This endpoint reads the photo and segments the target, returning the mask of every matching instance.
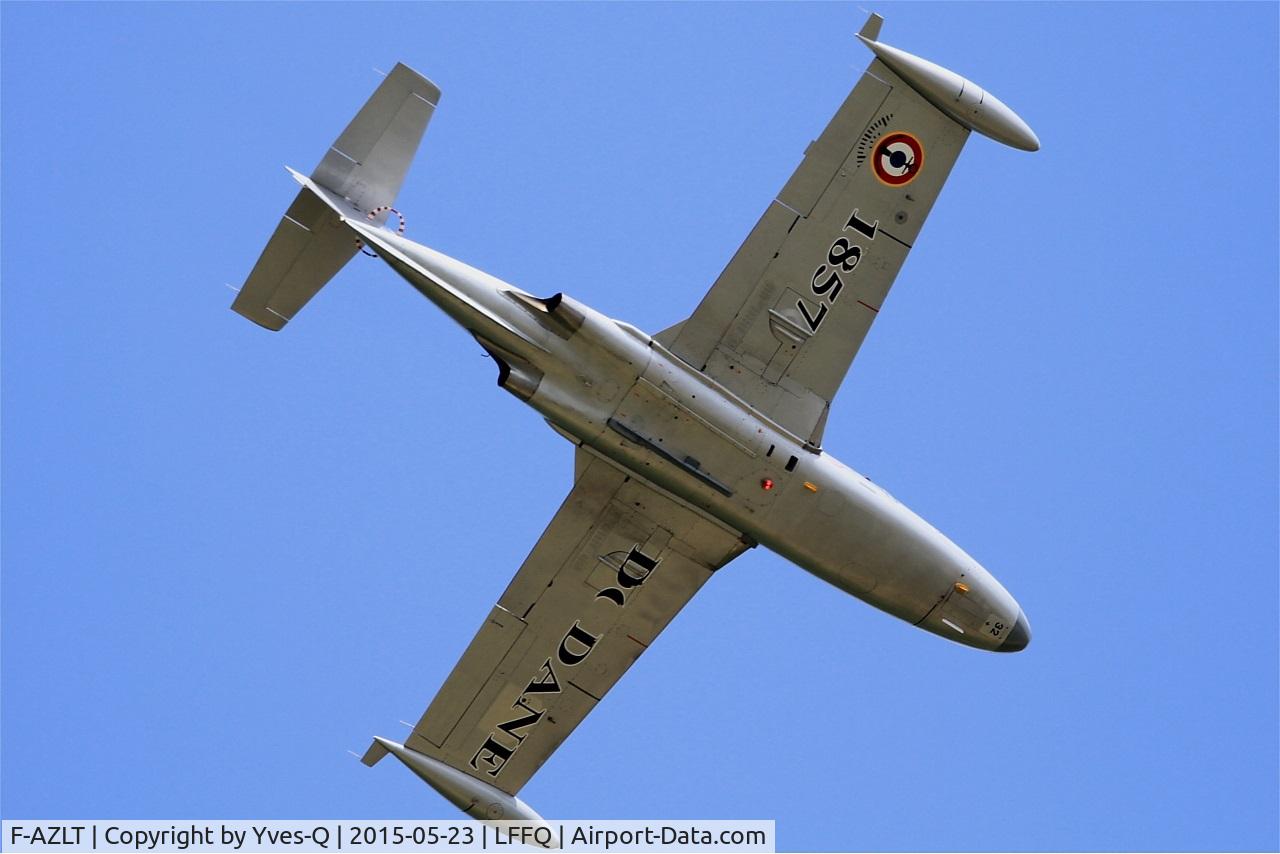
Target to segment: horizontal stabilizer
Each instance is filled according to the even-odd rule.
[[[236,312],[270,330],[279,330],[357,253],[357,237],[341,223],[341,215],[371,215],[373,225],[385,221],[441,94],[433,83],[403,64],[398,63],[323,157],[310,179],[293,172],[303,187],[279,224],[232,306]]]
[[[356,240],[328,204],[310,190],[303,188],[299,193],[279,224],[232,306],[233,310],[267,329],[278,331],[338,272],[357,251]]]
[[[312,175],[317,183],[350,200],[358,209],[369,211],[393,204],[441,94],[436,84],[399,62],[326,153]]]

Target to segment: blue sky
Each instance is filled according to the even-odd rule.
[[[574,5],[2,4],[3,426],[2,797],[4,818],[455,818],[447,803],[394,764],[367,770],[346,754],[418,717],[570,486],[571,448],[494,383],[493,366],[470,340],[380,263],[358,257],[282,334],[268,334],[226,309],[295,189],[281,166],[308,169],[398,59],[429,75],[445,93],[400,200],[411,236],[539,294],[561,291],[654,332],[691,311],[870,59],[853,37],[865,16],[855,5]],[[1035,630],[1027,652],[1002,657],[952,645],[869,608],[760,549],[721,571],[521,794],[547,817],[776,818],[781,849],[1273,849],[1278,847],[1277,429],[1277,4],[886,4],[883,40],[963,72],[1013,106],[1042,138],[1035,155],[972,138],[835,404],[825,446],[885,486],[990,568],[1023,603]]]

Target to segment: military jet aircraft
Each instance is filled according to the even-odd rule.
[[[499,386],[528,404],[575,447],[575,473],[570,493],[404,744],[376,737],[362,760],[372,766],[389,752],[463,811],[480,820],[542,820],[516,794],[715,571],[760,544],[863,601],[935,634],[981,650],[1022,651],[1030,639],[1029,622],[1012,595],[977,561],[875,484],[835,459],[821,446],[830,405],[971,131],[1023,150],[1038,150],[1039,139],[1013,111],[974,82],[878,40],[882,19],[872,14],[857,37],[875,54],[868,68],[691,316],[653,336],[560,293],[540,298],[403,236],[403,220],[392,205],[441,93],[433,83],[402,64],[395,67],[308,177],[289,170],[301,187],[231,308],[266,328],[279,331],[356,252],[374,253],[464,328],[497,362]],[[401,228],[386,227],[394,212]]]

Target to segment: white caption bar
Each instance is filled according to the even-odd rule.
[[[275,820],[254,821],[188,820],[148,821],[89,820],[4,820],[1,846],[5,852],[192,852],[323,852],[422,852],[541,851],[551,848],[572,852],[775,852],[775,824],[773,820],[708,821],[666,820],[509,822],[497,827],[470,821],[449,821]]]

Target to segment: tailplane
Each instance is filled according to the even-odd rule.
[[[345,207],[381,225],[386,219],[441,94],[433,83],[403,64],[397,64],[324,156],[280,222],[232,306],[233,310],[267,329],[280,330],[354,255],[358,247],[354,234],[344,226],[333,200],[342,198]],[[325,191],[327,199],[317,196],[317,189]]]

